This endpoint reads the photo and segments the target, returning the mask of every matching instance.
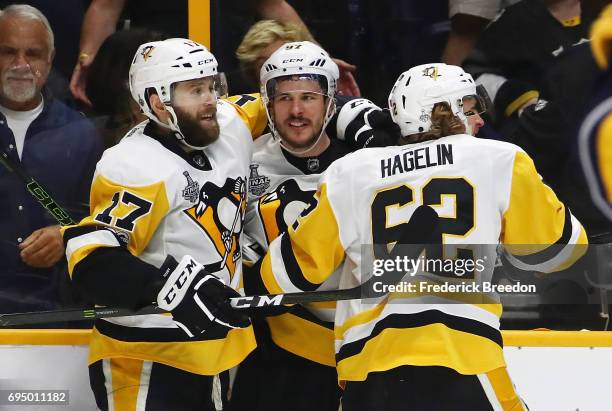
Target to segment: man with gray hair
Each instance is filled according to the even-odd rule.
[[[95,165],[101,154],[102,144],[93,125],[79,113],[65,106],[44,89],[55,53],[53,33],[45,16],[36,8],[26,5],[11,5],[0,12],[0,149],[7,153],[11,161],[18,163],[76,218],[88,211],[85,206],[88,202],[89,186]],[[65,274],[64,247],[58,225],[29,194],[21,181],[4,168],[0,168],[0,273],[0,312],[43,310],[57,308],[60,302],[59,285]]]

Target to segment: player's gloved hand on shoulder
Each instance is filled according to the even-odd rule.
[[[364,141],[364,147],[383,147],[397,145],[398,140],[401,136],[401,132],[399,126],[394,122],[388,109],[382,109],[380,110],[372,110],[367,115],[367,122],[371,128],[371,136],[368,140]],[[360,139],[363,140],[365,136]]]
[[[190,255],[185,255],[179,263],[169,255],[161,268],[165,281],[157,296],[157,303],[160,308],[171,312],[175,323],[191,337],[195,337],[212,327],[219,325],[230,329],[247,327],[250,323],[249,317],[245,313],[231,307],[229,298],[241,296],[235,290],[228,286],[216,276],[206,271],[202,265],[197,262]]]
[[[399,127],[392,119],[390,112],[386,109],[382,109],[367,99],[354,99],[344,104],[340,110],[336,124],[336,133],[339,139],[345,141],[352,147],[357,149],[367,147],[380,147],[396,145],[401,135]]]

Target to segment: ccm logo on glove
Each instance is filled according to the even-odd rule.
[[[177,307],[184,297],[197,273],[199,273],[204,267],[189,256],[185,256],[174,270],[171,271],[171,274],[158,295],[158,306],[164,310],[171,311]],[[167,271],[172,270],[169,267]],[[168,275],[165,272],[164,276]]]

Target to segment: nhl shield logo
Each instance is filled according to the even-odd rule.
[[[182,195],[184,199],[189,201],[193,203],[198,200],[199,192],[199,183],[192,179],[187,171],[184,171],[183,174],[187,180],[187,185],[182,191]]]
[[[260,196],[266,192],[270,185],[270,180],[268,177],[258,174],[257,168],[259,167],[259,164],[250,164],[249,188],[249,192],[255,196]]]
[[[312,172],[316,171],[318,170],[320,165],[319,160],[318,158],[309,158],[306,165],[308,170]]]

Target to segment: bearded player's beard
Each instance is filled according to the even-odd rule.
[[[220,132],[220,128],[216,116],[216,108],[205,113],[199,114],[197,118],[191,114],[176,107],[174,109],[177,119],[177,124],[187,144],[197,147],[204,147],[214,142],[218,139]],[[212,118],[206,121],[211,124],[208,126],[202,124],[201,120],[202,116],[210,116],[212,113]]]

